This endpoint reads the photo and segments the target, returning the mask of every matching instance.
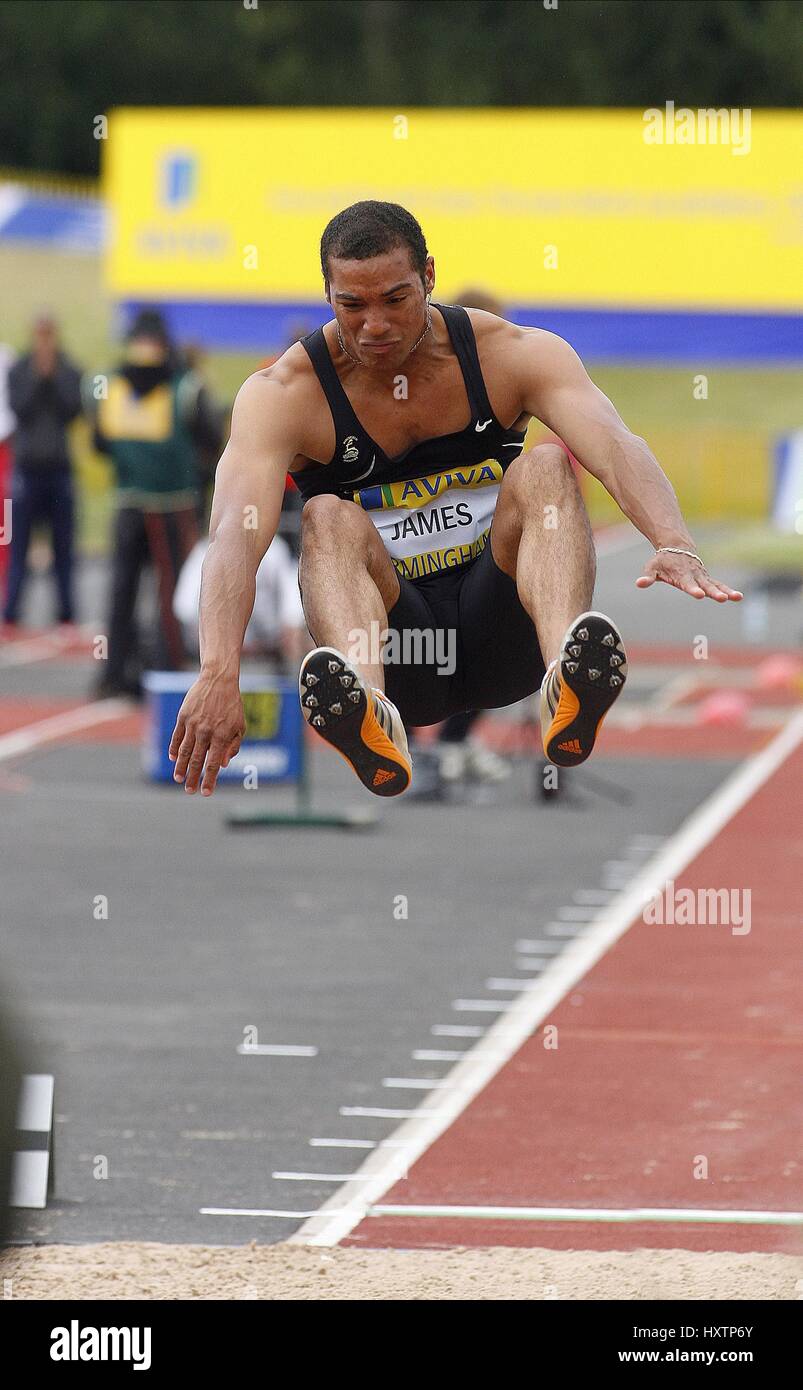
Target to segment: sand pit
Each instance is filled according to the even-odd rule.
[[[57,1245],[9,1249],[0,1261],[3,1280],[11,1280],[12,1299],[99,1299],[432,1300],[642,1300],[655,1299],[794,1300],[803,1297],[803,1258],[797,1256],[651,1250],[611,1253],[500,1248],[417,1251],[312,1248],[292,1245],[201,1246],[130,1242],[73,1246]]]

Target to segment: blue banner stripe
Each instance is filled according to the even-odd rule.
[[[803,314],[743,313],[651,310],[577,309],[515,305],[507,310],[511,320],[525,326],[538,326],[565,337],[584,359],[643,364],[649,361],[683,363],[702,368],[713,363],[797,362],[803,360]],[[257,360],[282,348],[301,331],[308,332],[331,319],[331,312],[326,302],[211,302],[168,300],[160,303],[178,339],[200,340],[210,347],[253,351]],[[159,302],[151,299],[125,302],[122,306],[127,318],[145,304]]]

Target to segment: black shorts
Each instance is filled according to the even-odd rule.
[[[534,625],[519,599],[515,581],[498,568],[488,542],[479,556],[469,564],[413,582],[400,577],[401,595],[388,615],[389,636],[385,669],[386,691],[407,725],[430,725],[464,710],[494,708],[516,703],[539,688],[545,669]]]

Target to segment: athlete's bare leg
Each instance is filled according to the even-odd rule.
[[[371,519],[355,504],[329,495],[323,495],[307,500],[302,513],[302,544],[300,566],[300,581],[305,615],[310,632],[317,646],[331,646],[347,655],[353,646],[355,630],[362,633],[369,653],[372,631],[380,633],[387,627],[387,615],[398,599],[400,586],[390,558]],[[353,662],[365,682],[376,689],[384,690],[384,666],[380,660],[375,662]]]
[[[533,620],[546,666],[558,656],[568,625],[580,614],[591,607],[596,568],[596,556],[589,519],[567,455],[558,445],[545,443],[523,453],[508,467],[502,482],[490,534],[491,553],[499,568],[516,580],[520,601]]]

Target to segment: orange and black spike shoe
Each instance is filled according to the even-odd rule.
[[[396,706],[380,691],[366,687],[352,664],[335,648],[317,647],[304,658],[299,673],[299,695],[303,714],[312,728],[344,757],[363,784],[373,793],[384,797],[399,795],[407,789],[411,780],[412,768],[404,726]]]
[[[621,636],[615,624],[604,614],[591,611],[580,615],[569,628],[564,638],[559,659],[548,668],[541,687],[541,715],[543,746],[546,757],[557,766],[572,767],[584,762],[593,750],[603,720],[624,687],[627,675],[627,657]]]

